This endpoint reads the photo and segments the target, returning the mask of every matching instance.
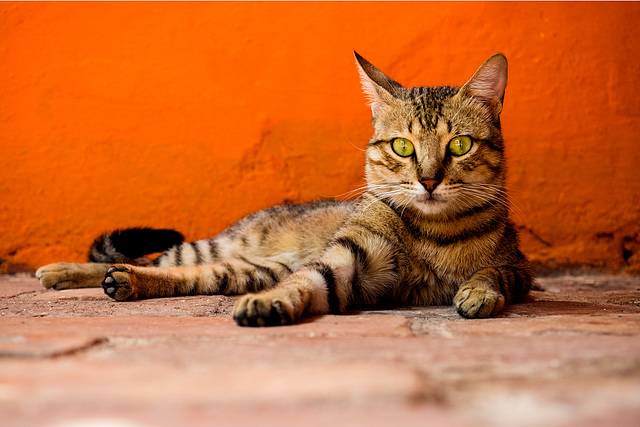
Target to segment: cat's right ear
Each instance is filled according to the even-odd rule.
[[[484,103],[490,110],[496,120],[497,120],[502,109],[507,82],[508,70],[507,58],[502,54],[495,54],[484,62],[469,81],[460,89],[460,93],[477,99]]]
[[[364,58],[354,51],[355,56],[363,88],[368,97],[374,119],[381,115],[384,110],[396,104],[397,100],[400,96],[403,86],[391,79]]]

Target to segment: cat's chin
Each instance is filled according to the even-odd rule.
[[[432,198],[425,200],[416,200],[413,205],[422,213],[429,215],[434,215],[441,214],[445,212],[447,208],[447,204],[445,201],[437,200]]]

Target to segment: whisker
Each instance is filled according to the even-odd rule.
[[[483,184],[471,183],[473,184],[461,185],[456,186],[456,189],[471,196],[482,203],[489,202],[494,206],[502,206],[509,210],[519,221],[526,223],[522,210],[508,197],[508,192],[506,191],[500,186],[492,184]],[[488,189],[490,193],[486,193]]]
[[[362,195],[357,193],[362,193],[367,190],[369,184],[365,184],[361,186],[349,191],[335,195],[332,195],[320,194],[321,197],[326,198],[334,198],[339,199],[344,197],[345,198],[349,198],[353,196],[354,195],[358,194],[358,198]]]
[[[343,133],[343,137],[355,148],[360,151],[365,152],[366,152],[366,149],[361,149],[363,148],[358,147],[354,144],[351,141],[346,135],[346,134]]]

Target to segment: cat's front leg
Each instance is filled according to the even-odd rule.
[[[527,267],[523,266],[497,266],[483,269],[475,273],[469,280],[462,284],[454,298],[454,305],[461,316],[468,318],[486,318],[495,316],[508,304],[514,302],[521,302],[531,286],[532,276]]]

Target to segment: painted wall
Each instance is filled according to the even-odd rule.
[[[111,228],[141,225],[177,228],[190,239],[210,237],[249,212],[277,203],[343,196],[362,185],[363,148],[370,134],[370,115],[360,88],[352,52],[353,48],[405,86],[463,84],[486,58],[496,52],[506,53],[511,65],[502,123],[510,161],[509,186],[525,252],[534,260],[550,266],[587,263],[614,269],[640,270],[639,254],[640,182],[635,176],[640,164],[640,38],[636,26],[640,19],[639,3],[289,3],[0,3],[0,269],[4,271],[58,261],[84,261],[87,247],[95,235]]]

